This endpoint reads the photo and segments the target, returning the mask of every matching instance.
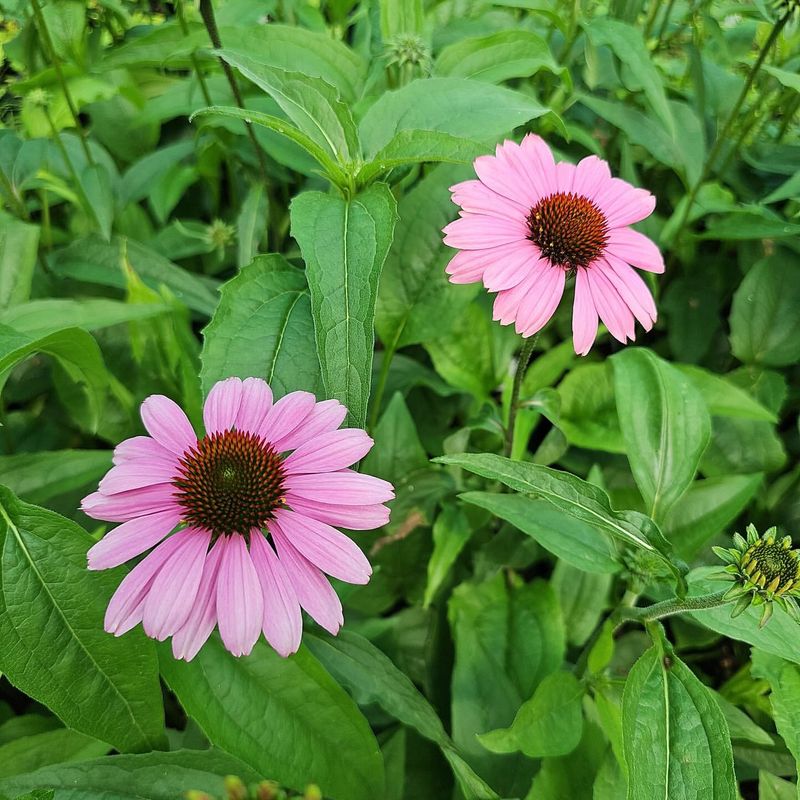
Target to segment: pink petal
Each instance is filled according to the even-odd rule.
[[[149,434],[160,444],[177,455],[181,455],[197,444],[197,437],[186,415],[176,403],[163,395],[152,395],[144,400],[141,406],[140,412],[143,423]]]
[[[174,495],[175,489],[170,483],[163,483],[110,495],[95,492],[82,499],[81,510],[91,518],[108,521],[124,522],[136,517],[168,510],[177,505]]]
[[[576,165],[572,180],[572,191],[576,194],[592,200],[605,188],[607,182],[611,180],[611,173],[607,162],[596,156],[592,155],[584,158]]]
[[[291,582],[282,565],[260,530],[252,530],[250,552],[260,582],[264,601],[263,632],[268,642],[283,658],[297,651],[300,645],[302,634],[302,619],[300,605]]]
[[[314,440],[306,442],[285,459],[284,467],[289,474],[331,472],[348,467],[357,462],[367,454],[373,445],[373,440],[361,429],[341,429],[317,436]]]
[[[163,542],[137,565],[123,580],[110,600],[105,616],[104,627],[106,632],[121,636],[141,621],[145,601],[155,577],[161,568],[180,547],[183,542],[175,536],[171,536]]]
[[[651,214],[655,207],[655,197],[646,190],[636,188],[618,178],[612,178],[605,185],[602,191],[598,192],[594,199],[605,215],[610,228],[620,228],[642,220]]]
[[[586,272],[595,307],[600,317],[613,337],[625,345],[627,339],[635,340],[635,326],[633,314],[623,301],[614,287],[605,275],[599,270],[589,267]]]
[[[566,273],[562,268],[546,265],[540,279],[537,283],[535,291],[530,292],[520,305],[516,320],[516,331],[524,337],[529,337],[543,328],[552,317],[562,298],[566,280]]]
[[[271,389],[265,381],[257,378],[248,378],[243,381],[242,386],[241,402],[235,424],[238,430],[250,432],[257,432],[265,416],[272,406],[273,398]]]
[[[493,305],[493,318],[503,325],[509,324],[515,320],[522,304],[531,292],[537,292],[537,285],[541,278],[544,269],[549,269],[548,262],[544,260],[539,260],[533,264],[531,269],[523,280],[512,288],[498,292]]]
[[[540,257],[540,252],[537,246],[527,239],[525,242],[485,251],[463,251],[471,254],[478,253],[483,254],[487,264],[483,277],[484,286],[491,292],[495,292],[512,288],[524,280],[535,266]],[[499,251],[499,255],[489,255]]]
[[[337,400],[328,400],[317,403],[299,427],[276,442],[276,446],[282,451],[288,451],[298,447],[306,442],[314,440],[317,436],[337,429],[344,420],[347,414],[347,408]]]
[[[298,552],[319,569],[331,576],[352,584],[367,584],[372,573],[371,565],[359,547],[348,537],[329,525],[319,521],[291,511],[277,510],[275,516],[283,532],[287,535]]]
[[[633,266],[656,273],[663,273],[665,268],[663,257],[655,243],[641,233],[629,228],[618,228],[610,230],[606,247],[607,252]]]
[[[497,248],[473,251],[469,250],[459,251],[450,261],[444,270],[450,277],[450,282],[456,284],[466,284],[476,282],[482,279],[487,263],[487,254],[496,252]]]
[[[318,624],[335,636],[343,622],[342,605],[337,595],[324,575],[296,550],[275,519],[271,520],[268,526],[277,550],[278,556],[292,584],[300,604]]]
[[[310,475],[288,475],[284,482],[285,489],[298,496],[327,503],[351,505],[383,503],[394,498],[394,490],[391,484],[374,476],[361,474],[348,469],[335,472]]]
[[[389,508],[383,504],[361,505],[344,505],[325,503],[298,496],[288,491],[285,498],[286,504],[291,508],[305,515],[329,524],[346,528],[352,530],[370,530],[384,526],[388,523],[390,516]]]
[[[463,212],[460,217],[447,225],[443,230],[445,234],[444,243],[450,247],[469,250],[477,250],[489,248],[524,240],[528,234],[528,227],[524,220],[513,220]]]
[[[216,604],[219,630],[224,645],[235,656],[249,655],[259,636],[263,622],[263,598],[259,579],[243,536],[236,534],[225,538],[217,582]]]
[[[175,658],[190,661],[194,658],[209,637],[217,622],[216,604],[217,579],[224,538],[219,538],[206,556],[199,588],[193,607],[185,623],[174,635],[172,641],[172,650]]]
[[[507,198],[495,192],[479,180],[468,180],[451,187],[452,201],[465,211],[508,219],[520,219],[525,220],[530,210],[525,204]]]
[[[264,418],[258,431],[259,435],[279,450],[283,448],[282,440],[294,431],[302,423],[316,405],[314,394],[297,390],[286,395],[274,404]]]
[[[180,520],[181,514],[177,507],[170,510],[135,518],[116,527],[90,548],[87,554],[89,570],[101,570],[118,566],[150,549],[157,544],[174,529]]]
[[[148,593],[143,612],[143,627],[148,636],[162,641],[176,632],[183,626],[192,610],[198,593],[204,565],[212,533],[195,528],[186,528],[173,536],[182,540],[176,551],[164,564],[155,577]]]
[[[524,157],[525,168],[529,179],[535,190],[536,198],[531,204],[532,207],[540,199],[557,191],[555,164],[552,152],[542,138],[534,134],[527,134],[519,145]]]
[[[596,338],[599,321],[592,296],[587,277],[587,268],[578,268],[576,276],[572,324],[574,348],[576,354],[584,356],[589,352]]]
[[[635,270],[626,263],[612,256],[608,256],[593,266],[593,269],[601,269],[614,286],[625,303],[631,310],[645,330],[650,330],[657,319],[657,313],[654,300],[646,284]]]
[[[230,377],[214,384],[209,392],[204,404],[203,412],[204,424],[207,434],[220,433],[232,429],[237,419],[242,397],[242,381],[237,377]]]
[[[178,475],[179,469],[177,460],[173,463],[162,460],[154,460],[136,459],[124,462],[111,468],[107,474],[99,481],[98,489],[101,493],[109,495],[159,484],[169,483]]]
[[[572,192],[572,187],[576,166],[567,162],[558,162],[555,166],[555,179],[558,192],[567,193]]]
[[[164,447],[149,436],[135,436],[121,442],[114,448],[113,461],[117,465],[134,460],[145,460],[162,463],[177,464],[177,460],[174,453]]]

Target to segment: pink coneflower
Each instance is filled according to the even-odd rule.
[[[386,524],[390,514],[384,503],[395,496],[388,482],[347,469],[368,452],[374,442],[361,429],[339,429],[347,410],[336,400],[319,402],[308,392],[293,392],[274,403],[270,388],[263,380],[230,378],[217,383],[208,394],[203,413],[206,434],[199,439],[183,411],[166,396],[152,395],[141,406],[141,418],[150,436],[137,436],[121,442],[114,451],[114,466],[81,505],[86,514],[97,519],[121,523],[88,551],[89,569],[108,569],[154,549],[125,577],[109,603],[104,628],[119,637],[141,621],[146,634],[161,641],[171,636],[174,657],[192,660],[217,625],[225,647],[238,657],[251,651],[261,632],[283,657],[298,650],[302,632],[301,607],[323,627],[335,635],[343,621],[341,602],[323,573],[353,584],[367,583],[372,567],[357,545],[332,525],[366,531]]]
[[[509,140],[497,147],[495,156],[481,156],[473,162],[479,180],[469,180],[451,187],[453,202],[461,207],[460,218],[445,227],[445,244],[460,250],[446,268],[453,283],[469,283],[482,280],[488,291],[497,292],[493,317],[505,325],[514,322],[517,333],[527,338],[542,329],[554,313],[562,297],[567,275],[574,274],[573,338],[576,353],[586,356],[595,340],[599,318],[618,341],[634,340],[634,317],[649,331],[657,318],[653,296],[633,267],[660,273],[665,265],[656,244],[628,226],[651,215],[656,201],[650,193],[611,176],[607,162],[591,155],[575,165],[556,161],[541,137],[530,134],[519,145]]]

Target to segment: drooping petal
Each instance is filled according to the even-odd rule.
[[[596,264],[593,268],[601,269],[614,286],[622,299],[631,310],[644,329],[650,331],[657,318],[657,313],[654,300],[646,284],[633,268],[626,263],[610,255]]]
[[[524,337],[528,337],[540,331],[552,317],[561,300],[565,286],[566,274],[564,270],[558,267],[545,266],[535,292],[531,292],[521,303],[516,320],[516,331]]]
[[[462,216],[447,225],[443,230],[445,234],[444,243],[448,246],[464,250],[478,250],[505,245],[515,242],[524,241],[529,232],[527,225],[524,220],[513,220],[466,212],[462,212]]]
[[[140,412],[143,423],[149,434],[160,444],[177,455],[181,455],[197,443],[197,437],[188,419],[182,409],[172,400],[162,395],[152,395],[144,400],[141,406]]]
[[[545,269],[550,268],[545,260],[541,259],[533,265],[524,279],[514,287],[498,292],[493,305],[493,319],[504,325],[514,322],[520,309],[521,305],[529,294],[538,290],[538,283]]]
[[[292,509],[331,525],[339,526],[352,530],[370,530],[384,526],[388,523],[390,516],[390,511],[388,507],[381,504],[359,505],[344,505],[325,503],[296,495],[291,492],[287,492],[285,499],[286,504]]]
[[[336,400],[326,400],[316,404],[299,426],[288,434],[274,441],[273,445],[280,451],[288,451],[296,448],[307,442],[312,441],[321,434],[336,430],[344,420],[347,414],[347,408]]]
[[[220,433],[231,429],[237,420],[242,398],[242,380],[237,377],[230,377],[214,384],[206,398],[203,409],[204,426],[207,434]]]
[[[635,324],[633,315],[607,277],[598,269],[590,268],[586,270],[595,307],[601,319],[613,337],[624,344],[628,339],[635,340]]]
[[[456,284],[467,284],[476,282],[481,280],[487,266],[487,259],[486,254],[495,252],[498,248],[491,248],[483,250],[460,250],[449,262],[445,269],[446,273],[450,276],[450,282]]]
[[[574,349],[577,355],[585,356],[590,350],[596,338],[599,321],[598,314],[595,308],[587,277],[587,268],[578,268],[576,276],[572,325]]]
[[[221,556],[223,539],[219,538],[214,544],[206,556],[198,592],[193,606],[185,623],[174,635],[172,641],[172,650],[175,658],[190,661],[195,657],[212,632],[217,622],[216,605],[217,578]]]
[[[276,546],[278,556],[294,589],[300,604],[314,620],[332,635],[336,635],[343,622],[343,616],[341,602],[323,573],[298,552],[276,521],[272,519],[268,526]]]
[[[106,632],[121,636],[142,621],[144,604],[155,577],[163,566],[181,546],[181,540],[173,536],[165,540],[136,566],[122,581],[110,601],[105,614],[104,627]]]
[[[510,199],[496,192],[478,180],[469,180],[450,187],[453,202],[461,207],[464,211],[509,219],[525,219],[530,209],[525,203]]]
[[[302,391],[296,391],[286,395],[276,402],[266,414],[257,433],[279,450],[279,442],[297,429],[304,421],[315,407],[316,401],[313,394]]]
[[[394,498],[394,490],[391,484],[374,476],[358,473],[347,469],[336,472],[310,475],[288,475],[284,482],[285,488],[297,496],[328,503],[351,505],[383,503]]]
[[[96,491],[82,499],[81,508],[84,513],[95,519],[116,522],[124,522],[139,516],[166,511],[176,506],[176,501],[174,495],[175,489],[169,482],[127,491],[106,495]]]
[[[290,540],[297,551],[316,567],[331,576],[352,584],[366,584],[372,572],[370,563],[359,547],[348,537],[329,525],[314,519],[292,511],[278,510],[274,513],[281,529]]]
[[[611,178],[597,194],[594,199],[605,215],[610,228],[619,228],[638,222],[650,215],[655,207],[655,197],[649,192],[643,189],[636,188],[620,178]]]
[[[373,440],[361,429],[340,429],[328,433],[322,434],[302,445],[285,459],[284,467],[288,474],[318,473],[336,471],[348,467],[357,462],[367,454],[373,445]]]
[[[273,395],[270,387],[264,380],[256,378],[246,378],[242,383],[242,391],[240,407],[235,422],[236,429],[256,433],[273,403]]]
[[[463,251],[468,252],[485,254],[486,268],[482,279],[487,290],[494,292],[512,288],[522,282],[536,266],[540,259],[540,249],[530,241],[526,241],[502,248],[496,248],[495,251],[502,251],[501,255],[495,256],[488,255],[493,251]]]
[[[609,231],[606,249],[608,253],[636,267],[655,273],[663,273],[665,268],[663,257],[658,248],[648,237],[630,228],[618,228]]]
[[[281,656],[286,657],[297,651],[300,645],[302,634],[302,619],[300,605],[291,581],[285,571],[283,566],[260,530],[252,530],[250,552],[260,582],[264,601],[263,630],[265,637],[269,643]]]
[[[173,536],[181,541],[175,553],[166,561],[154,579],[145,602],[143,614],[143,627],[148,636],[161,641],[174,634],[183,626],[194,606],[211,537],[210,532],[194,528],[186,528]]]
[[[113,455],[113,463],[119,465],[129,461],[144,460],[162,463],[177,464],[176,454],[162,446],[152,438],[148,436],[135,436],[121,442],[115,447]]]
[[[249,655],[261,631],[263,622],[263,597],[260,582],[243,536],[235,534],[225,538],[217,580],[216,609],[220,634],[225,647],[235,656]]]
[[[90,548],[87,554],[89,570],[102,570],[118,566],[143,553],[157,544],[173,530],[180,520],[180,511],[177,507],[162,512],[135,518],[116,527]]]
[[[149,460],[141,458],[124,462],[111,468],[107,474],[99,481],[98,489],[102,494],[109,495],[163,483],[169,483],[177,476],[179,467],[177,460],[171,463],[163,459],[155,459]]]

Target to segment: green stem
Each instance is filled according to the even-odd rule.
[[[211,0],[200,0],[199,10],[213,47],[218,50],[222,49],[222,44],[215,18]],[[251,123],[245,122],[247,132],[256,153],[262,180],[266,187],[268,184],[268,175],[263,151],[256,138]],[[246,110],[239,87],[231,67],[224,59],[219,58],[221,66],[232,91],[237,106],[243,110]]]
[[[204,76],[201,70],[196,54],[193,51],[190,55],[190,60],[194,71],[197,77],[204,100],[207,106],[212,106],[213,102]],[[188,36],[190,32],[184,13],[183,0],[175,0],[175,7],[179,25],[184,36]]]
[[[800,106],[800,96],[796,96],[792,102],[789,105],[783,116],[781,125],[776,136],[776,142],[779,143],[784,137],[795,114]]]
[[[401,333],[400,330],[391,345],[387,347],[383,350],[380,372],[377,381],[368,423],[368,431],[374,432],[380,411],[387,381],[389,370],[394,356]]]
[[[651,6],[650,6],[643,31],[643,37],[646,41],[650,35],[659,10],[661,8],[661,4],[660,0],[652,0]]]
[[[657,603],[650,606],[641,608],[635,607],[625,607],[618,609],[615,615],[617,621],[633,620],[645,623],[651,622],[681,613],[713,608],[733,602],[733,600],[725,598],[727,590],[714,593],[681,599],[675,598]]]
[[[677,250],[683,232],[700,189],[708,176],[719,153],[729,134],[750,89],[767,55],[790,18],[788,10],[776,23],[749,72],[743,87],[721,130],[716,137],[715,142],[704,163],[702,171],[692,188],[676,228],[671,249],[673,253]]]
[[[524,339],[515,372],[511,398],[509,408],[509,416],[505,440],[505,456],[510,458],[513,446],[516,421],[519,405],[519,397],[524,376],[538,338],[538,333],[528,338]]]
[[[10,201],[16,208],[17,212],[21,218],[28,220],[30,215],[23,200],[18,194],[3,170],[0,168],[0,183],[7,194],[9,195]]]
[[[675,0],[669,0],[657,36],[656,50],[662,46],[662,41],[670,19],[674,5]]]
[[[80,121],[77,109],[68,87],[61,65],[60,60],[57,55],[43,14],[38,0],[31,0],[31,4],[41,40],[54,68],[75,126],[78,132],[80,141],[89,164],[95,164],[86,139],[87,135]]]

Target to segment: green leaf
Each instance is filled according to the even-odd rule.
[[[36,353],[43,353],[56,359],[70,378],[79,385],[87,398],[90,416],[87,422],[90,428],[96,428],[109,379],[100,349],[92,335],[79,328],[67,328],[45,336],[33,338],[0,324],[0,393],[12,369],[23,360]]]
[[[645,652],[632,668],[626,682],[623,703],[623,729],[625,758],[628,770],[628,800],[652,800],[655,796],[678,800],[702,797],[708,800],[736,800],[738,794],[728,729],[724,716],[709,691],[664,641]]]
[[[632,471],[651,517],[660,522],[690,485],[711,435],[711,420],[702,395],[685,375],[646,349],[628,348],[613,357],[615,392],[620,423]]]
[[[679,501],[672,507],[664,522],[664,532],[673,544],[677,553],[687,559],[692,559],[708,541],[727,528],[747,506],[763,482],[763,473],[721,476],[695,481]]]
[[[450,503],[444,506],[434,522],[432,532],[434,547],[427,566],[427,582],[423,602],[424,607],[428,607],[432,602],[454,563],[473,533],[473,527],[460,505]]]
[[[461,758],[432,706],[419,692],[411,681],[386,655],[364,638],[355,633],[343,629],[337,637],[306,635],[306,644],[336,680],[346,687],[361,706],[377,705],[397,720],[437,744],[450,762],[466,800],[491,800],[497,797],[472,771]]]
[[[392,349],[435,339],[446,334],[450,328],[457,325],[461,316],[475,294],[475,287],[450,285],[444,268],[455,252],[443,245],[441,229],[453,218],[454,210],[447,188],[465,178],[469,171],[461,167],[441,166],[434,169],[411,189],[398,203],[398,219],[393,240],[380,281],[376,311],[376,330],[385,346]]]
[[[58,764],[76,761],[82,761],[106,754],[111,748],[106,744],[86,735],[64,728],[54,730],[19,738],[0,747],[0,779],[33,771],[51,764]]]
[[[400,34],[422,34],[424,22],[424,10],[422,0],[380,0],[380,28],[381,36],[384,42]]]
[[[697,366],[691,365],[675,364],[677,368],[688,376],[703,396],[709,411],[713,415],[725,416],[737,418],[759,420],[776,423],[778,419],[773,412],[765,407],[745,391],[724,377]]]
[[[610,573],[588,572],[571,565],[568,561],[560,560],[553,571],[551,583],[559,598],[569,642],[576,646],[583,646],[597,627],[608,605],[612,577]]]
[[[478,739],[484,747],[495,753],[507,753],[521,751],[530,758],[538,758],[565,755],[576,748],[581,738],[583,723],[581,701],[585,690],[571,672],[556,672],[544,678],[531,698],[520,707],[510,727],[478,735]]]
[[[44,336],[66,328],[78,327],[91,331],[115,325],[147,319],[170,312],[170,307],[161,303],[134,304],[99,298],[42,298],[23,303],[0,313],[0,324],[9,326],[22,333],[37,337]]]
[[[255,183],[250,187],[241,207],[237,220],[237,266],[242,269],[253,260],[258,253],[261,242],[265,235],[269,220],[269,199],[265,185],[261,183]]]
[[[94,541],[76,524],[52,512],[19,501],[6,489],[0,486],[0,536],[2,560],[0,575],[0,638],[4,643],[0,656],[0,670],[17,688],[52,709],[70,728],[102,739],[122,751],[149,750],[163,745],[164,721],[157,667],[152,643],[136,630],[119,639],[102,631],[106,604],[125,572],[119,569],[93,573],[86,570],[86,550]]]
[[[272,96],[291,121],[339,163],[346,164],[355,160],[359,155],[358,133],[349,109],[340,99],[336,89],[318,77],[311,77],[303,73],[272,68],[235,51],[221,50],[218,55],[263,90]]]
[[[628,68],[630,79],[626,80],[623,72],[623,80],[629,90],[642,89],[658,119],[671,137],[675,134],[675,123],[669,108],[663,83],[660,75],[647,48],[641,31],[631,25],[609,18],[595,18],[584,24],[585,33],[595,46],[609,46],[619,60]]]
[[[800,304],[800,265],[794,257],[782,252],[761,260],[752,266],[734,295],[730,319],[732,351],[736,357],[747,363],[754,362],[770,366],[786,366],[797,362],[800,358],[800,339],[797,335],[797,309]]]
[[[248,658],[233,659],[215,636],[204,647],[193,661],[188,663],[174,660],[168,646],[162,646],[162,674],[188,714],[195,719],[212,743],[237,756],[263,775],[291,788],[302,790],[312,780],[333,800],[371,800],[382,795],[384,787],[383,765],[379,749],[367,722],[350,699],[305,647],[290,658],[283,659],[262,641]]]
[[[461,454],[441,457],[434,460],[442,463],[455,465],[487,478],[497,480],[517,492],[542,498],[580,522],[603,531],[619,540],[644,550],[660,553],[668,564],[671,547],[652,520],[637,512],[612,510],[607,494],[597,487],[571,474],[530,463],[517,462],[492,454]],[[672,566],[673,573],[678,576],[678,569]]]
[[[45,503],[53,498],[76,490],[83,489],[97,482],[112,465],[110,452],[101,450],[63,450],[59,451],[46,451],[0,456],[0,472],[6,485],[17,495],[28,502],[40,504]]]
[[[219,306],[204,331],[201,377],[204,393],[208,392],[215,382],[229,376],[265,378],[278,396],[301,388],[319,394],[321,386],[319,367],[314,346],[310,301],[304,273],[286,262],[280,255],[271,254],[257,257],[237,275],[222,286]]]
[[[129,167],[123,175],[120,182],[120,207],[123,209],[130,203],[145,199],[149,194],[155,181],[166,172],[170,170],[194,152],[194,142],[190,140],[182,140],[173,144],[162,147],[144,156]]]
[[[60,764],[0,781],[0,791],[13,794],[45,786],[55,788],[57,800],[174,800],[190,789],[206,792],[218,797],[225,796],[224,775],[233,774],[249,782],[259,780],[262,776],[228,753],[213,748],[204,751],[181,750],[170,752],[152,752],[139,755],[119,755],[73,764]]]
[[[339,400],[347,406],[351,425],[364,428],[369,397],[374,341],[374,315],[379,276],[391,242],[396,216],[395,201],[387,186],[376,184],[349,200],[316,192],[306,192],[296,197],[291,204],[291,231],[300,246],[306,265],[317,348],[326,395]]]
[[[774,743],[772,737],[762,728],[758,725],[743,711],[719,693],[711,690],[714,698],[725,716],[732,740],[747,741],[770,748]]]
[[[759,795],[758,800],[796,800],[798,793],[798,785],[782,779],[763,770],[759,772]]]
[[[510,523],[552,553],[578,569],[594,573],[612,573],[621,569],[614,546],[605,533],[597,530],[595,526],[574,517],[546,500],[515,494],[500,494],[492,492],[468,492],[460,495],[461,499],[485,509],[494,515]]]
[[[0,311],[25,301],[29,296],[36,262],[39,238],[39,227],[21,222],[9,216],[3,215],[0,218]]]
[[[431,78],[416,80],[397,90],[384,93],[366,112],[359,127],[363,147],[366,154],[371,157],[388,144],[399,130],[433,130],[476,140],[494,139],[531,120],[547,113],[548,109],[530,96],[504,88],[460,78]]]
[[[515,78],[528,78],[543,69],[555,74],[566,73],[554,60],[547,42],[537,32],[521,29],[512,29],[486,35],[464,38],[442,49],[436,60],[435,71],[440,76],[467,78],[496,83]]]
[[[179,267],[144,245],[123,237],[114,237],[109,244],[96,237],[89,237],[75,241],[67,247],[54,253],[47,262],[56,276],[68,278],[124,290],[126,286],[126,272],[129,265],[150,288],[158,290],[161,284],[165,285],[178,300],[193,310],[209,315],[214,311],[217,299],[214,289],[216,282],[210,282]]]
[[[112,226],[114,215],[114,199],[111,178],[105,166],[100,163],[94,163],[86,166],[81,175],[81,183],[92,212],[97,222],[100,233],[106,241],[110,240]]]
[[[715,608],[691,612],[690,616],[697,622],[707,628],[730,638],[746,642],[766,652],[800,664],[800,641],[797,636],[797,624],[780,607],[775,607],[773,615],[768,624],[762,628],[760,624],[762,609],[750,607],[737,617],[731,618],[732,605],[724,605]],[[687,577],[690,589],[689,596],[700,595],[718,591],[727,585],[713,576],[721,574],[721,564],[717,567],[703,567],[693,570]]]

